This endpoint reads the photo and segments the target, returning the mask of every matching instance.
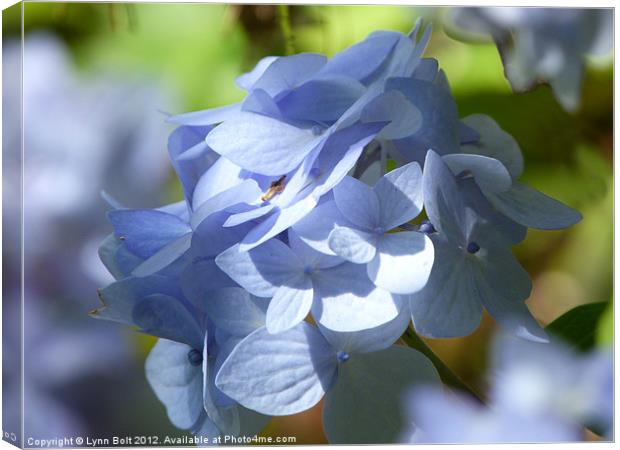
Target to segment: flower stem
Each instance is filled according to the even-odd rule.
[[[291,55],[295,53],[294,42],[294,38],[290,18],[289,9],[289,5],[283,4],[278,4],[277,7],[279,22],[282,33],[284,38],[285,44],[285,55]]]
[[[415,332],[410,326],[403,335],[402,338],[405,343],[410,347],[422,353],[429,358],[437,370],[442,381],[447,385],[469,393],[472,397],[484,405],[486,403],[483,397],[462,381],[459,376],[454,373],[433,351]]]

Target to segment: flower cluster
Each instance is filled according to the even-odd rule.
[[[577,354],[559,342],[548,344],[535,343],[500,335],[494,343],[490,384],[490,404],[488,408],[460,395],[448,394],[432,386],[415,388],[407,397],[407,418],[418,425],[403,433],[401,439],[406,442],[427,443],[472,443],[557,442],[582,440],[583,426],[589,426],[609,440],[613,434],[613,363],[610,352],[597,350],[586,354]],[[446,421],[450,421],[451,427],[445,427]]]
[[[555,96],[565,109],[574,110],[579,106],[586,55],[606,55],[611,51],[613,43],[613,11],[610,7],[597,9],[490,7],[483,8],[456,8],[450,12],[449,21],[462,32],[475,36],[484,35],[491,36],[498,48],[504,64],[506,76],[515,91],[523,91],[531,88],[541,80],[549,82]]]
[[[531,290],[530,278],[511,253],[511,246],[523,239],[527,228],[556,229],[570,226],[581,218],[578,212],[519,182],[523,164],[518,144],[491,119],[477,114],[460,120],[446,77],[435,59],[421,57],[431,33],[418,22],[410,35],[380,31],[329,59],[310,53],[261,60],[254,69],[236,80],[248,94],[242,103],[173,117],[169,121],[180,125],[169,138],[170,155],[185,193],[184,201],[156,209],[116,209],[107,214],[115,230],[100,249],[101,258],[118,280],[100,292],[104,305],[95,316],[137,326],[145,332],[162,338],[152,351],[146,365],[148,380],[176,426],[198,433],[250,435],[259,431],[271,415],[286,415],[304,411],[325,398],[323,418],[326,435],[332,443],[377,443],[395,441],[403,421],[398,402],[411,385],[440,381],[430,361],[413,349],[394,345],[412,320],[417,332],[428,337],[463,336],[477,329],[483,309],[518,336],[545,342],[545,334],[523,303]]]

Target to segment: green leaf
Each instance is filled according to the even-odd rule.
[[[598,323],[609,302],[598,302],[578,306],[559,317],[546,327],[546,331],[550,334],[558,337],[568,343],[573,349],[581,351],[588,351],[594,347],[597,328]]]
[[[613,344],[613,326],[614,314],[612,302],[608,302],[608,306],[607,307],[600,318],[596,334],[596,342],[598,347],[605,348],[611,347]]]
[[[424,354],[432,363],[435,367],[443,383],[459,390],[467,392],[476,400],[485,405],[485,399],[481,394],[475,391],[461,380],[459,376],[450,369],[414,331],[409,327],[402,336],[402,340],[410,347]]]

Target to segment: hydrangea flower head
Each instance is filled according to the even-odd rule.
[[[517,144],[490,119],[476,116],[460,120],[446,78],[435,60],[421,57],[431,32],[429,26],[421,36],[419,23],[410,35],[381,31],[330,59],[312,53],[264,59],[236,81],[249,95],[239,104],[172,117],[179,126],[169,138],[169,152],[183,189],[184,201],[150,210],[115,209],[107,214],[116,231],[103,245],[100,255],[118,280],[100,292],[104,305],[95,316],[132,325],[161,339],[146,363],[150,383],[176,426],[207,434],[243,434],[257,432],[270,415],[287,415],[304,411],[325,398],[324,425],[330,443],[390,443],[398,437],[402,417],[397,404],[411,384],[439,382],[434,366],[421,352],[398,345],[411,320],[420,333],[433,337],[462,336],[476,329],[484,306],[505,328],[526,339],[542,340],[546,337],[523,303],[531,289],[530,279],[511,253],[511,246],[523,239],[526,227],[561,228],[580,220],[574,210],[517,183],[523,165]],[[414,224],[424,210],[428,221]],[[388,158],[399,166],[388,172]]]

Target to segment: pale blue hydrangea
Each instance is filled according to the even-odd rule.
[[[542,80],[549,82],[556,98],[564,108],[570,111],[577,109],[580,103],[581,89],[585,68],[585,56],[590,55],[604,56],[610,53],[613,47],[613,10],[609,8],[559,8],[487,7],[479,8],[468,7],[452,9],[448,16],[449,23],[467,38],[484,36],[491,37],[497,46],[503,61],[506,76],[516,92],[530,89]]]
[[[494,341],[489,394],[489,405],[485,406],[459,394],[444,392],[432,386],[421,387],[410,392],[405,403],[405,409],[412,426],[400,436],[403,442],[426,443],[505,443],[528,442],[564,442],[584,440],[583,426],[593,427],[607,439],[613,438],[613,363],[610,353],[605,351],[593,351],[587,354],[576,354],[561,343],[540,344],[501,335]]]
[[[411,383],[438,382],[430,360],[412,349],[394,345],[412,320],[418,332],[431,337],[461,336],[476,330],[484,307],[507,329],[524,338],[541,341],[547,338],[524,304],[532,282],[511,253],[511,246],[525,238],[526,226],[556,230],[579,221],[579,213],[519,183],[523,162],[517,143],[485,115],[460,119],[445,76],[434,59],[422,58],[431,27],[417,41],[420,25],[409,35],[380,31],[329,60],[315,53],[265,59],[237,82],[249,95],[239,104],[172,117],[171,121],[181,125],[169,138],[169,152],[184,192],[183,201],[152,210],[115,208],[107,214],[115,230],[100,249],[102,259],[118,281],[100,291],[105,306],[95,316],[135,326],[161,339],[146,363],[149,380],[175,425],[194,432],[239,434],[255,432],[266,415],[284,415],[305,411],[325,396],[324,427],[331,443],[392,442],[399,433],[401,417],[397,404]],[[412,224],[424,210],[427,221]],[[388,172],[388,159],[401,166]]]
[[[168,164],[165,150],[167,131],[157,107],[172,108],[170,93],[152,78],[124,70],[112,69],[90,73],[79,70],[63,38],[39,29],[27,32],[23,40],[6,34],[2,46],[3,97],[2,134],[3,152],[3,305],[5,318],[3,427],[7,440],[16,445],[27,445],[18,431],[23,426],[24,435],[43,439],[90,434],[122,404],[118,391],[141,394],[140,370],[120,334],[103,323],[93,324],[83,313],[92,307],[92,296],[97,286],[113,280],[97,257],[96,248],[111,228],[100,219],[107,209],[100,195],[101,189],[109,190],[130,202],[140,204],[153,199],[152,192],[162,186],[168,175]],[[97,391],[85,397],[83,387],[97,384]],[[21,393],[27,407],[19,409]],[[20,273],[24,274],[24,286],[20,285]],[[25,330],[20,319],[22,306]],[[9,433],[16,433],[15,441],[9,438]]]

